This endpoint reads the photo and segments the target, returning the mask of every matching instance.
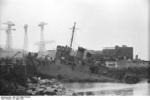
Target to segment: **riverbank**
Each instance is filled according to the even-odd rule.
[[[53,96],[57,95],[59,96],[64,95],[69,96],[74,94],[74,92],[70,90],[65,88],[61,82],[53,78],[49,79],[50,78],[36,77],[29,77],[31,78],[27,78],[26,82],[23,84],[25,85],[23,85],[16,81],[8,80],[7,80],[3,78],[3,80],[1,77],[0,82],[0,95],[32,95],[36,96],[36,95],[40,96],[45,95],[50,96],[55,95]]]

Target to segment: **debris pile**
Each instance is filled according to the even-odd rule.
[[[26,91],[28,95],[61,95],[59,96],[64,95],[69,95],[67,96],[72,95],[73,95],[73,91],[69,90],[67,90],[63,87],[62,83],[61,83],[55,79],[47,79],[35,78],[36,77],[32,78],[32,80],[29,79],[28,82],[27,86],[27,90]]]

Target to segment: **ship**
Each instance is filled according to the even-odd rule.
[[[119,69],[113,68],[107,68],[104,60],[99,63],[97,63],[90,52],[86,52],[89,51],[82,47],[78,47],[78,51],[73,50],[72,46],[74,38],[74,34],[76,29],[76,23],[74,23],[74,25],[72,29],[72,33],[70,45],[69,46],[65,45],[67,46],[58,45],[56,51],[52,51],[55,52],[55,57],[53,54],[53,58],[50,54],[45,54],[45,52],[38,52],[34,53],[30,52],[18,52],[11,57],[9,59],[9,63],[8,65],[12,67],[14,72],[17,77],[21,77],[21,79],[25,81],[28,77],[32,77],[37,76],[51,78],[56,78],[61,81],[64,82],[114,82],[127,83],[134,84],[139,82],[148,77],[147,67],[141,68],[140,69],[136,68]],[[21,53],[22,57],[16,58],[15,57]]]

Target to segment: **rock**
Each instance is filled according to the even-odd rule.
[[[34,93],[33,92],[32,90],[27,90],[26,92],[30,94]]]
[[[71,96],[76,93],[72,92],[74,91],[69,90],[67,90],[65,94],[65,95],[70,96]]]
[[[72,91],[68,91],[64,88],[62,83],[61,83],[55,79],[40,79],[39,77],[38,83],[28,83],[28,87],[26,92],[28,93],[26,94],[35,95],[73,95],[73,92]]]
[[[56,89],[49,87],[47,87],[45,91],[46,92],[52,92]]]

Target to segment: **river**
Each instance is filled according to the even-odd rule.
[[[85,83],[78,83],[80,82],[73,83],[64,83],[64,87],[68,89],[72,90],[78,95],[90,95],[107,96],[114,96],[112,95],[117,96],[145,96],[150,95],[150,84],[149,84],[145,81],[143,82],[141,82],[136,84],[132,84],[118,83],[87,83],[89,82]]]

